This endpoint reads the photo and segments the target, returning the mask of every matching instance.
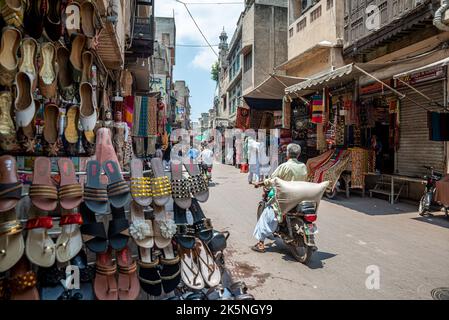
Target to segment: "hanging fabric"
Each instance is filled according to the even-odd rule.
[[[429,139],[433,141],[449,141],[449,113],[433,112],[428,111],[428,116]]]
[[[250,125],[250,110],[246,108],[240,107],[238,107],[237,110],[236,120],[236,124],[235,126],[236,128],[244,130],[249,129]]]
[[[282,128],[286,128],[289,129],[291,125],[291,112],[292,114],[291,106],[291,100],[289,97],[285,96],[283,100],[283,104],[282,109],[283,107],[282,114]]]
[[[134,96],[128,96],[124,98],[124,111],[123,118],[124,120],[128,125],[132,130],[133,122],[134,102],[135,99]]]
[[[148,127],[148,135],[151,136],[156,136],[157,134],[157,110],[158,106],[157,105],[157,101],[156,97],[151,97],[149,98]]]
[[[323,98],[321,95],[314,95],[312,99],[312,123],[319,124],[317,123],[322,123],[324,109]]]

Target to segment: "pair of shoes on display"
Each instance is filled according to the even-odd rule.
[[[172,162],[171,165],[171,179],[173,197],[174,201],[180,208],[185,209],[190,208],[192,201],[192,197],[196,198],[200,202],[205,202],[208,200],[209,196],[208,182],[204,178],[198,164],[189,163],[184,165],[189,175],[188,178],[183,177],[183,165]]]

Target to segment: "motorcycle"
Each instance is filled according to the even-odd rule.
[[[297,207],[284,215],[283,220],[278,226],[277,230],[274,234],[274,236],[282,239],[288,248],[293,257],[299,262],[305,264],[309,263],[313,253],[318,249],[315,243],[315,236],[318,232],[318,229],[315,223],[317,219],[317,204],[313,201],[304,201],[295,206]],[[265,187],[263,199],[259,204],[257,212],[257,222],[268,203],[268,195],[269,191]]]
[[[438,210],[442,207],[445,212],[445,216],[449,218],[449,207],[442,206],[438,206],[438,205],[434,203],[434,197],[436,189],[436,182],[442,179],[443,174],[435,171],[433,167],[424,166],[429,172],[429,174],[424,176],[424,178],[426,181],[425,192],[420,201],[418,211],[421,216],[423,216],[427,214],[431,214],[431,210]]]
[[[202,163],[201,166],[202,173],[205,179],[209,182],[213,181],[212,180],[212,165],[208,165],[204,163]]]

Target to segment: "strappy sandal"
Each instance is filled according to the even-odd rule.
[[[119,251],[125,248],[128,242],[129,238],[129,223],[126,218],[125,213],[123,208],[116,208],[112,207],[112,219],[109,223],[108,234],[109,243],[112,248]]]
[[[91,160],[87,162],[87,180],[84,189],[84,202],[89,209],[97,213],[104,214],[108,212],[108,195],[107,191],[106,186],[101,183],[101,172],[102,168],[100,162],[95,160]]]
[[[130,200],[130,189],[127,182],[123,178],[118,165],[115,161],[110,160],[104,162],[103,165],[104,170],[109,179],[109,183],[107,187],[109,200],[113,207],[117,208],[121,208],[128,204]]]
[[[199,267],[197,263],[196,251],[193,249],[186,249],[181,246],[178,248],[178,252],[181,258],[181,277],[184,284],[190,288],[194,290],[200,290],[204,288],[205,284]]]
[[[155,177],[151,179],[151,184],[153,196],[153,202],[158,206],[163,206],[169,202],[172,191],[169,177],[165,176],[161,158],[152,158],[151,161],[151,167]]]
[[[0,212],[5,212],[13,209],[21,198],[22,190],[22,183],[18,181],[17,174],[17,170],[16,161],[14,157],[7,155],[0,157]]]
[[[48,230],[53,227],[53,222],[51,216],[41,216],[39,217],[31,218],[27,220],[26,228],[28,231],[25,248],[26,255],[33,264],[43,267],[51,267],[55,262],[56,257],[55,248],[55,244],[48,234]]]
[[[240,281],[233,283],[230,287],[230,289],[232,293],[235,298],[235,300],[255,300],[254,296],[248,293],[248,289],[245,283],[241,281]]]
[[[154,237],[154,241],[156,246],[161,249],[167,247],[171,243],[173,236],[177,233],[177,228],[173,220],[170,219],[166,213],[165,206],[158,206],[154,205],[154,211],[153,209],[154,217],[153,225]]]
[[[199,168],[199,165],[191,162],[188,164],[184,164],[184,165],[190,176],[189,179],[190,189],[191,195],[201,202],[206,202],[209,197],[209,193],[208,182],[206,181]]]
[[[143,177],[143,165],[142,160],[138,159],[132,159],[131,162],[131,194],[135,202],[142,206],[148,206],[152,203],[152,198],[151,177]]]
[[[189,225],[186,216],[186,210],[179,207],[174,202],[174,220],[177,227],[177,231],[175,237],[177,243],[181,246],[186,249],[193,249],[195,245],[195,228]]]
[[[43,157],[37,157],[34,162],[33,181],[30,187],[29,191],[29,195],[33,204],[38,208],[44,211],[51,211],[55,210],[57,206],[58,192],[56,187],[55,187],[51,178],[51,163],[49,158]]]
[[[162,266],[162,270],[160,271],[160,275],[162,282],[162,286],[165,293],[169,293],[175,290],[178,285],[179,285],[181,278],[180,258],[179,255],[175,255],[173,251],[173,247],[171,244],[163,249],[164,258],[160,258],[160,265]]]
[[[235,300],[234,297],[229,289],[226,288],[221,285],[218,286],[210,289],[209,289],[207,293],[206,294],[208,298],[208,300]]]
[[[193,224],[196,232],[196,236],[203,241],[208,242],[212,238],[213,234],[213,227],[210,219],[206,218],[196,198],[192,198],[192,204],[190,210],[192,214],[194,223]]]
[[[83,198],[83,192],[81,184],[77,180],[76,176],[73,162],[68,158],[60,158],[58,161],[58,165],[61,179],[60,183],[59,196],[61,207],[67,210],[73,209],[79,206]]]
[[[139,297],[140,289],[139,281],[137,275],[137,264],[132,258],[128,247],[125,247],[124,249],[117,253],[118,277],[118,288],[119,300],[135,300]]]
[[[96,274],[94,282],[94,291],[95,295],[98,300],[118,300],[118,290],[117,281],[115,275],[117,271],[117,266],[114,262],[113,264],[110,247],[107,252],[101,254],[97,254],[96,267]]]
[[[172,196],[174,201],[179,207],[183,209],[187,209],[191,206],[191,202],[190,185],[188,179],[183,178],[182,173],[182,164],[177,164],[171,163],[171,173],[172,181],[171,179],[172,191]]]
[[[160,275],[158,271],[159,260],[157,257],[153,262],[151,255],[151,249],[139,247],[139,254],[140,260],[138,261],[139,269],[139,276],[138,276],[142,290],[148,294],[154,296],[159,296],[162,294],[161,279]]]
[[[91,211],[85,202],[82,202],[80,209],[83,220],[83,224],[80,228],[81,233],[83,241],[89,250],[95,253],[103,253],[107,250],[108,244],[105,228],[103,223],[97,222],[95,216],[95,212]]]
[[[76,256],[82,248],[82,239],[80,229],[79,227],[82,223],[82,217],[78,212],[73,214],[68,214],[62,215],[59,224],[62,229],[61,233],[58,238],[56,244],[56,258],[58,262],[63,263],[67,262]]]
[[[131,223],[129,228],[129,232],[135,242],[139,247],[150,248],[154,247],[154,239],[153,224],[152,220],[145,218],[145,214],[141,206],[139,206],[134,200],[131,204]]]
[[[197,240],[195,246],[194,250],[196,254],[198,264],[203,278],[206,284],[210,287],[214,287],[220,284],[221,278],[221,273],[219,268],[215,262],[213,257],[208,247],[199,240]]]
[[[36,289],[37,279],[36,275],[31,269],[31,265],[24,255],[17,264],[11,269],[9,281],[9,288],[11,291],[11,300],[39,300],[39,294],[37,288]]]
[[[16,220],[0,223],[0,273],[8,270],[18,262],[23,255],[25,247],[23,238],[22,233],[22,227],[20,222]]]

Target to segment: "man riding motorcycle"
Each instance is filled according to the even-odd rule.
[[[267,188],[271,188],[273,183],[273,179],[278,178],[287,181],[306,181],[308,172],[306,165],[297,160],[301,153],[301,147],[296,144],[289,144],[287,148],[287,162],[280,165],[278,167],[272,174],[268,180],[255,184],[256,188],[264,185]],[[269,205],[265,208],[256,225],[253,235],[258,241],[258,243],[252,247],[252,250],[263,253],[265,250],[264,240],[271,235],[277,230],[278,222],[277,214],[272,206]],[[271,190],[269,194],[269,198],[274,197],[274,190]]]
[[[209,149],[207,145],[204,145],[203,149],[200,154],[201,167],[204,173],[205,172],[207,174],[209,179],[211,179],[211,174],[213,163],[213,151]]]

